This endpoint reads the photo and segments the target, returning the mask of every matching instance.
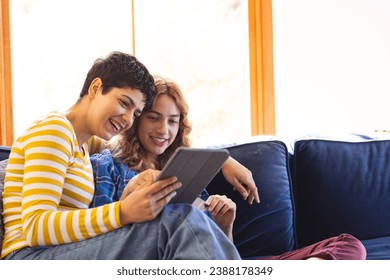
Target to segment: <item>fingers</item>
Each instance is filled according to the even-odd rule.
[[[171,177],[161,180],[160,180],[152,184],[147,190],[147,191],[146,195],[150,197],[150,198],[153,202],[155,208],[159,209],[160,208],[162,209],[165,205],[169,203],[174,196],[176,196],[176,190],[180,188],[183,184],[181,182],[177,181],[177,177]]]
[[[148,187],[153,183],[160,172],[160,171],[149,169],[140,173],[132,178],[127,184],[126,189],[127,187],[130,193],[136,189],[147,187]]]
[[[247,199],[249,194],[248,192],[242,184],[237,178],[234,178],[233,183],[232,181],[234,189],[238,191],[244,199],[245,200]]]
[[[258,203],[260,203],[260,197],[259,199],[258,189],[253,179],[252,175],[250,175],[249,179],[245,180],[242,181],[243,186],[248,190],[248,196],[250,200],[249,203],[252,204],[254,200],[255,201]]]
[[[153,196],[154,205],[153,206],[157,214],[161,212],[164,206],[168,204],[171,200],[177,194],[175,190],[181,187],[181,182],[175,182],[175,183],[169,186],[164,188],[158,192],[154,193]]]
[[[155,198],[157,203],[164,205],[168,204],[171,199],[177,194],[175,190],[181,187],[182,186],[181,182],[178,182],[178,181],[170,185],[155,193],[154,192],[154,196]]]
[[[173,176],[168,178],[157,181],[152,184],[148,190],[151,194],[162,194],[162,195],[173,191],[181,187],[181,182],[177,181],[177,177]]]
[[[150,200],[150,207],[158,209],[164,207],[176,194],[175,190],[179,189],[182,185],[182,182],[177,181],[177,177],[173,176],[162,180],[157,181],[151,184],[146,188],[139,189],[143,194],[142,196]]]
[[[220,215],[222,216],[223,215],[230,210],[234,210],[236,209],[236,205],[232,200],[228,198],[224,195],[223,196],[219,195],[213,195],[209,197],[205,203],[205,205],[212,216]]]
[[[240,193],[245,200],[248,200],[248,203],[251,204],[255,201],[260,204],[260,199],[259,197],[258,190],[253,180],[248,179],[240,180],[236,179],[234,182],[234,186]]]

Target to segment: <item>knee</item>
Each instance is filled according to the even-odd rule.
[[[164,224],[164,227],[175,231],[179,229],[185,230],[189,229],[193,232],[200,234],[204,234],[211,235],[217,234],[220,230],[218,226],[203,212],[189,204],[173,204],[165,206],[165,207],[159,218],[160,223]]]
[[[198,209],[189,204],[169,204],[164,207],[163,213],[162,211],[162,216],[166,216],[169,217],[177,222],[183,221],[185,220],[190,222],[195,220],[199,222],[199,218],[201,220],[207,218],[205,214]]]
[[[197,212],[201,212],[198,209],[193,206],[189,204],[182,204],[178,203],[180,204],[169,204],[165,206],[163,212],[164,212],[170,215],[189,215],[193,213],[198,214]]]
[[[338,235],[337,240],[340,242],[345,243],[345,245],[351,248],[351,259],[356,260],[365,260],[367,256],[366,248],[360,240],[350,234],[345,233]]]

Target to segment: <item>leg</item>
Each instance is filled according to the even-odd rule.
[[[330,238],[308,246],[277,256],[270,257],[264,259],[273,260],[302,260],[316,257],[317,258],[332,260],[366,260],[366,250],[363,244],[356,238],[349,234],[342,234],[338,236]]]
[[[123,259],[235,259],[241,259],[234,245],[230,242],[222,231],[206,216],[201,212],[189,205],[179,204],[166,206],[162,213],[156,219],[151,222],[132,224],[108,233],[75,243],[68,244],[50,247],[25,248],[10,255],[9,259]]]

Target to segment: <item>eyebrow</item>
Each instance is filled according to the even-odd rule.
[[[150,113],[154,113],[160,116],[163,115],[159,112],[154,110],[149,110],[146,112]],[[180,118],[180,114],[171,114],[173,115],[169,115],[169,117]]]

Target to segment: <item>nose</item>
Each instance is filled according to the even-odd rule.
[[[167,135],[168,133],[168,122],[164,120],[163,120],[158,123],[158,125],[157,132],[161,135]]]
[[[133,115],[135,113],[131,112],[127,112],[122,115],[123,124],[125,128],[125,129],[129,129],[133,124],[134,120]]]

